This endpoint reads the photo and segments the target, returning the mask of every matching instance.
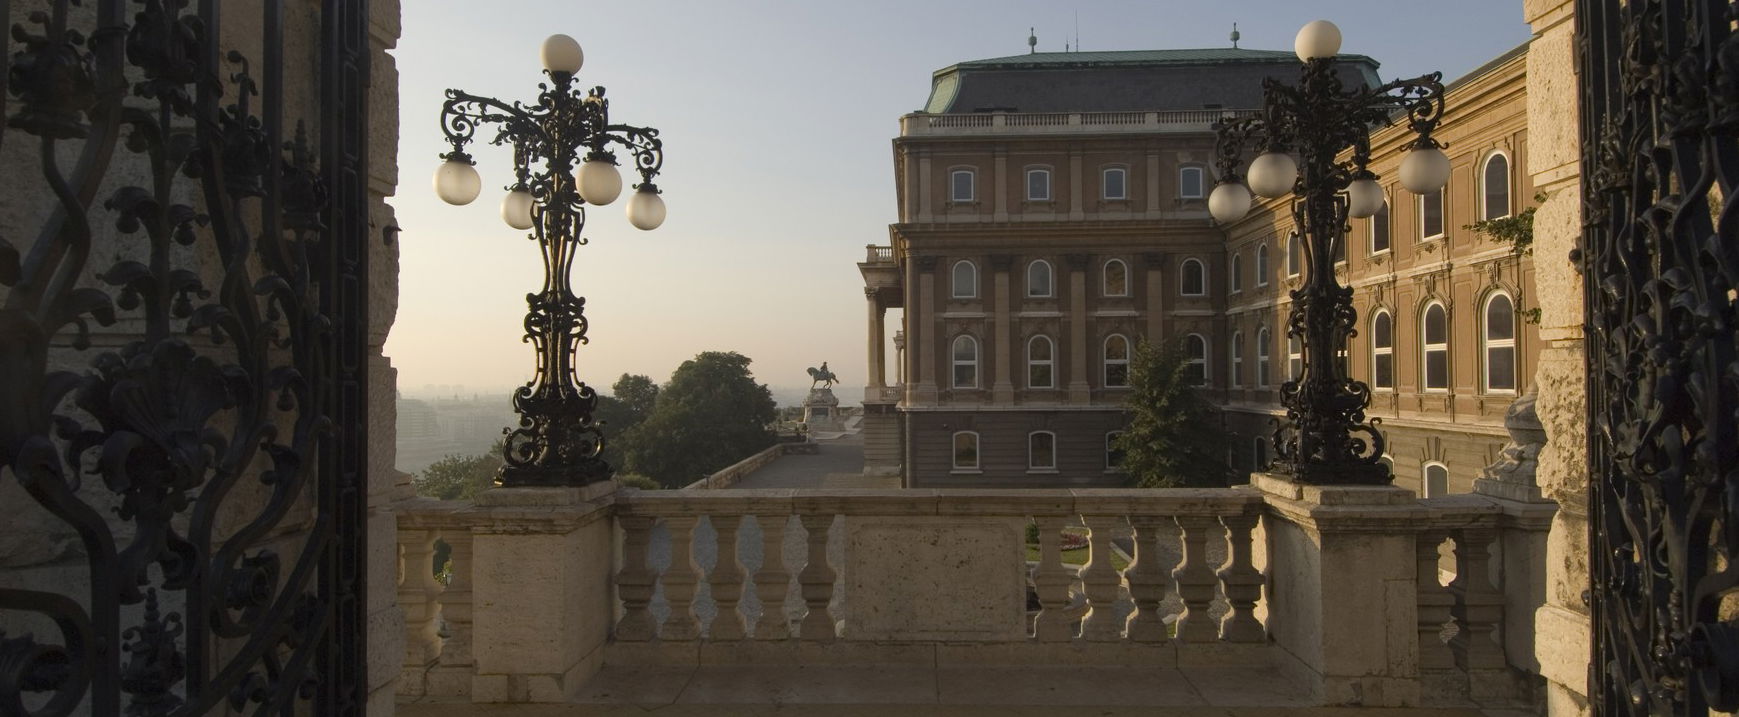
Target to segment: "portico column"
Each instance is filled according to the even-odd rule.
[[[1085,404],[1091,401],[1091,389],[1087,376],[1088,352],[1086,270],[1089,259],[1087,254],[1070,254],[1065,257],[1070,279],[1070,363],[1069,404]]]
[[[873,398],[881,400],[881,389],[886,386],[883,337],[884,331],[883,318],[884,312],[877,298],[877,289],[867,286],[864,290],[868,311],[867,324],[869,333],[867,342],[868,360],[866,364],[869,384],[873,390]]]
[[[1009,404],[1013,402],[1013,388],[1010,378],[1010,365],[1012,361],[1010,332],[1011,328],[1009,275],[1013,260],[1012,255],[1000,254],[989,257],[994,276],[995,295],[994,320],[995,340],[992,360],[994,368],[994,382],[992,386],[992,402],[998,404]]]

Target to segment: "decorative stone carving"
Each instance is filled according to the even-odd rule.
[[[1505,412],[1505,426],[1510,438],[1494,463],[1484,468],[1479,479],[1475,480],[1475,492],[1520,501],[1538,501],[1543,500],[1536,478],[1539,454],[1547,442],[1547,433],[1536,410],[1538,395],[1534,389],[1514,401]]]

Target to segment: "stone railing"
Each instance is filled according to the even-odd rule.
[[[988,664],[1212,665],[1306,686],[1316,704],[1384,706],[1528,704],[1533,682],[1532,615],[1542,593],[1544,542],[1551,506],[1471,494],[1421,500],[1399,487],[1306,487],[1257,473],[1253,486],[1227,489],[1109,490],[844,490],[618,491],[608,483],[586,488],[500,489],[483,492],[475,503],[407,500],[397,512],[406,649],[400,696],[499,702],[565,702],[606,663],[629,670],[723,660],[743,664]],[[441,544],[451,557],[446,582],[437,579],[432,557]]]
[[[1167,132],[1210,132],[1214,124],[1223,120],[1254,115],[1254,110],[1183,110],[1159,112],[1018,113],[929,114],[917,113],[901,117],[902,136],[966,135],[991,134]]]
[[[889,264],[894,262],[893,246],[866,245],[866,263],[873,264]]]
[[[781,456],[791,452],[791,443],[777,443],[738,462],[683,487],[684,490],[710,489],[721,489],[733,486],[746,476],[776,460]]]

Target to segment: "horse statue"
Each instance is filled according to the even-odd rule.
[[[819,369],[812,367],[806,369],[812,380],[812,390],[816,387],[815,383],[823,383],[822,388],[829,388],[840,379],[829,369],[827,364],[824,360]]]

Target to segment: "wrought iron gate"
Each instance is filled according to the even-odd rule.
[[[1739,708],[1739,350],[1735,290],[1739,288],[1739,202],[1726,198],[1739,190],[1739,47],[1734,6],[1725,0],[1580,0],[1576,8],[1581,57],[1584,225],[1580,264],[1586,286],[1592,588],[1588,595],[1595,628],[1590,693],[1598,714],[1702,714]]]
[[[366,0],[248,0],[0,0],[10,31],[0,37],[0,270],[0,715],[265,713],[361,714],[366,693],[363,584],[366,312],[368,11]]]

